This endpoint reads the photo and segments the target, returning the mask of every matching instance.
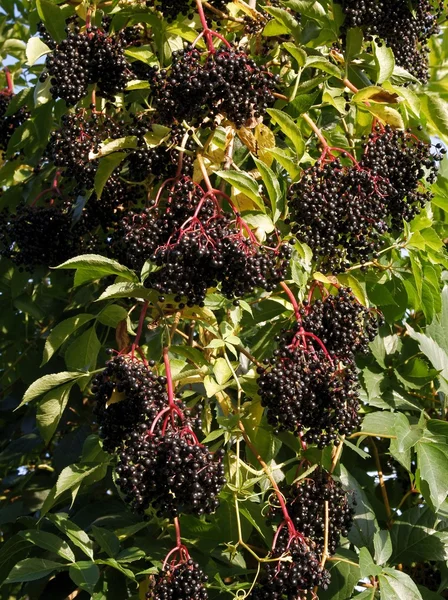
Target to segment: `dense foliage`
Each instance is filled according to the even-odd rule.
[[[447,6],[440,0],[234,0],[2,0],[0,11],[0,344],[1,436],[0,599],[199,600],[232,598],[258,600],[434,600],[448,598],[448,159],[448,65]]]

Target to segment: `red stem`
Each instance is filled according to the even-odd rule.
[[[300,309],[296,299],[293,293],[286,283],[284,282],[279,283],[288,296],[293,306],[296,318],[299,323],[301,321],[300,314]]]
[[[146,301],[143,306],[140,315],[138,328],[137,332],[136,337],[133,344],[132,343],[132,348],[131,353],[133,359],[134,357],[134,353],[137,346],[138,348],[140,338],[142,333],[144,322],[146,315],[149,303],[149,301]]]
[[[182,546],[181,535],[179,519],[180,518],[176,517],[174,519],[174,523],[176,534],[176,543],[178,547]]]
[[[8,92],[12,94],[14,93],[14,86],[12,76],[10,70],[6,67],[4,70],[5,75],[7,84]]]
[[[163,355],[165,367],[165,375],[167,379],[167,388],[169,404],[171,407],[175,405],[174,398],[174,394],[173,383],[170,365],[168,353],[168,347],[163,347]]]
[[[215,53],[215,49],[213,44],[211,31],[208,26],[201,0],[196,0],[197,7],[202,27],[203,27],[204,35],[209,52],[213,54]]]

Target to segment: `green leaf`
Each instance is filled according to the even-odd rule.
[[[58,5],[50,0],[36,0],[36,6],[40,19],[44,22],[45,26],[52,37],[58,42],[62,41],[65,37],[65,15]]]
[[[359,560],[360,574],[361,578],[364,578],[372,576],[375,577],[382,572],[382,568],[375,564],[369,551],[367,548],[364,547],[360,549],[359,556]]]
[[[52,523],[72,541],[72,543],[82,550],[87,556],[93,560],[93,544],[86,532],[80,528],[69,519],[65,513],[58,513],[54,514],[48,514],[47,517]]]
[[[423,599],[417,587],[411,578],[404,572],[388,568],[384,568],[383,573],[379,575],[379,581],[381,593],[381,598],[385,600],[423,600]]]
[[[51,49],[43,42],[37,37],[32,37],[27,41],[26,52],[27,60],[29,66],[33,66],[41,57],[51,52]]]
[[[53,389],[48,392],[39,403],[37,410],[36,418],[39,431],[46,444],[48,444],[55,432],[68,402],[71,389],[75,382],[71,381],[59,387]]]
[[[92,594],[100,576],[100,571],[97,565],[91,561],[79,561],[70,567],[69,572],[70,577],[77,586],[91,594]]]
[[[100,159],[95,176],[94,187],[97,197],[100,198],[105,185],[113,172],[120,164],[126,156],[126,152],[114,152]]]
[[[131,281],[138,281],[138,278],[134,271],[133,271],[114,260],[95,254],[87,254],[72,258],[54,268],[57,269],[76,269],[77,273],[75,279],[75,285],[80,285],[85,282],[97,279],[111,275],[118,275],[122,278]]]
[[[71,335],[75,331],[80,327],[95,317],[93,315],[86,313],[81,313],[73,317],[71,317],[61,322],[53,328],[45,343],[43,358],[41,366],[45,364]]]
[[[58,478],[56,485],[56,498],[66,491],[75,489],[80,485],[85,478],[102,468],[101,464],[93,466],[77,464],[73,464],[63,469]]]
[[[308,56],[306,62],[306,67],[310,67],[318,69],[335,77],[342,80],[342,73],[340,69],[335,65],[323,57],[319,56]]]
[[[400,129],[404,129],[404,122],[402,117],[398,111],[386,105],[375,103],[376,104],[370,103],[369,105],[365,105],[365,109],[367,110],[375,116],[381,121],[392,126],[394,128]]]
[[[295,44],[290,42],[286,42],[281,45],[286,50],[295,58],[297,62],[299,67],[305,67],[307,56],[306,51]]]
[[[11,583],[35,581],[44,577],[52,573],[53,571],[63,569],[67,565],[57,562],[40,558],[28,558],[21,561],[15,565],[9,574],[5,583]]]
[[[62,558],[70,562],[75,562],[76,558],[74,553],[67,542],[66,542],[54,534],[39,530],[28,530],[26,531],[21,531],[19,534],[22,538],[39,547],[57,554]]]
[[[75,380],[81,377],[85,377],[86,373],[72,372],[63,371],[59,373],[46,375],[35,381],[26,391],[18,408],[19,408],[24,404],[33,400],[39,396],[58,386],[69,381]]]
[[[233,171],[217,171],[216,175],[221,178],[251,199],[264,213],[265,211],[265,207],[258,190],[258,185],[254,179],[249,175],[243,172]]]
[[[446,394],[448,394],[448,354],[438,344],[438,343],[426,335],[415,331],[415,330],[406,324],[408,332],[412,339],[415,339],[419,344],[420,349],[431,362],[434,367],[439,373],[440,389]]]
[[[154,303],[157,302],[158,296],[155,291],[149,289],[138,283],[123,282],[110,285],[106,289],[96,301],[100,301],[108,299],[119,298],[139,298],[152,300]]]
[[[97,319],[99,322],[109,327],[116,327],[118,324],[120,322],[127,319],[128,313],[126,309],[116,304],[114,304],[105,307],[98,316]]]
[[[383,411],[385,412],[375,412],[367,414],[364,418],[362,425],[362,431],[373,433],[380,435],[395,435],[395,421],[396,415],[391,412]]]
[[[92,326],[84,332],[75,340],[70,344],[64,356],[65,362],[68,368],[83,370],[87,372],[94,369],[96,365],[98,354],[101,348],[101,344],[97,336],[95,326]]]
[[[376,532],[374,537],[374,541],[375,555],[374,553],[375,562],[379,565],[383,565],[387,563],[392,554],[393,550],[393,546],[391,538],[391,533],[387,530],[381,530]],[[394,523],[394,529],[396,523]]]
[[[379,44],[375,41],[372,42],[373,48],[373,55],[376,67],[377,76],[375,81],[379,84],[381,84],[392,76],[395,66],[395,60],[393,50],[383,42]]]
[[[431,93],[426,92],[420,96],[421,104],[424,114],[435,129],[438,132],[446,138],[448,135],[448,108],[447,104],[443,99],[436,95]]]
[[[275,223],[281,215],[280,204],[282,194],[279,182],[273,171],[259,159],[252,157],[261,175],[270,199],[273,219]]]
[[[292,34],[296,41],[300,41],[301,33],[301,28],[297,20],[289,12],[284,9],[276,7],[264,5],[264,10],[274,17],[274,19],[288,31]]]
[[[292,180],[296,180],[300,172],[300,168],[297,166],[296,161],[286,154],[285,151],[278,148],[271,148],[270,152],[281,166],[287,171]],[[303,155],[305,147],[304,143],[302,141],[302,153],[299,158]]]
[[[327,590],[319,590],[318,596],[320,600],[345,600],[351,598],[356,585],[360,578],[360,571],[359,567],[342,561],[345,559],[357,563],[357,558],[355,553],[345,549],[340,549],[337,555],[334,556],[331,563],[327,563],[325,568],[329,569],[331,577],[330,584]],[[342,560],[338,561],[339,556]]]
[[[226,360],[223,358],[218,358],[213,365],[213,372],[217,381],[220,386],[224,384],[232,377],[232,372],[229,367]]]
[[[282,111],[275,109],[267,109],[267,113],[271,116],[272,120],[279,125],[282,132],[291,140],[298,155],[302,157],[304,149],[304,144],[299,127],[297,125],[290,116]]]
[[[111,557],[115,557],[118,553],[120,549],[120,542],[117,536],[111,531],[107,529],[93,525],[92,526],[92,530],[93,536],[100,547],[103,551]]]
[[[442,526],[437,524],[438,519],[429,507],[416,506],[406,511],[395,520],[391,533],[393,548],[392,560],[394,564],[408,564],[421,561],[448,561],[448,526],[445,521]]]
[[[417,449],[418,467],[421,480],[425,482],[429,488],[429,498],[424,486],[422,486],[422,493],[427,501],[431,501],[437,511],[448,496],[448,488],[446,484],[448,480],[448,446],[445,444],[428,443],[422,439],[418,442]]]
[[[349,533],[349,539],[357,548],[366,547],[373,552],[373,541],[375,533],[379,530],[379,528],[375,514],[369,502],[365,493],[357,481],[347,470],[342,464],[341,469],[340,479],[345,489],[351,490],[357,503],[355,507],[355,513],[353,526]]]

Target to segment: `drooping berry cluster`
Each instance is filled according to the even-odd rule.
[[[304,442],[317,443],[319,447],[323,447],[336,440],[338,435],[350,434],[362,422],[358,413],[360,406],[358,376],[355,368],[351,365],[340,365],[335,357],[326,357],[319,347],[302,340],[298,334],[292,344],[289,336],[284,336],[271,362],[271,368],[259,376],[258,383],[262,406],[267,407],[267,420],[276,430],[287,430],[300,434]]]
[[[141,360],[134,359],[126,355],[119,355],[108,361],[103,371],[94,377],[92,384],[92,391],[95,395],[95,415],[100,425],[100,431],[105,450],[111,453],[121,446],[123,439],[129,436],[139,435],[139,428],[144,431],[149,427],[159,412],[167,402],[166,383],[166,378],[162,376],[156,376],[150,367],[154,366],[154,362],[147,365]]]
[[[323,157],[312,167],[306,171],[300,181],[291,187],[288,195],[292,221],[292,229],[300,241],[307,243],[315,253],[322,268],[335,272],[345,269],[355,262],[365,263],[370,257],[376,257],[381,245],[381,236],[390,229],[399,230],[403,228],[403,220],[410,221],[431,197],[430,193],[420,188],[420,181],[426,176],[428,182],[433,181],[437,170],[437,162],[444,153],[437,148],[435,154],[431,154],[431,146],[419,140],[410,132],[377,126],[365,145],[359,163],[352,158],[349,165],[343,163],[342,158],[325,158],[328,148],[324,152]]]
[[[428,42],[431,36],[439,32],[437,20],[443,10],[444,0],[362,0],[337,0],[338,4],[342,4],[346,19],[345,30],[349,27],[361,27],[367,36],[367,40],[372,40],[373,36],[377,36],[392,48],[397,64],[403,67],[422,82],[428,82]]]
[[[199,417],[192,417],[184,404],[171,396],[170,387],[167,377],[156,376],[151,369],[153,365],[128,355],[119,355],[108,362],[103,372],[96,376],[92,390],[95,394],[96,406],[95,411],[106,451],[119,454],[116,469],[117,483],[132,509],[141,514],[151,506],[159,516],[174,517],[180,513],[209,514],[215,511],[219,503],[218,496],[225,482],[221,452],[211,453],[198,440],[193,430],[200,428],[201,424]]]
[[[442,575],[440,570],[435,562],[426,561],[419,563],[414,563],[411,565],[403,565],[403,571],[409,575],[415,583],[437,593],[442,583]],[[446,589],[442,591],[442,597],[446,598],[448,596],[448,592]]]
[[[332,556],[340,544],[340,536],[346,537],[353,523],[354,509],[350,506],[348,493],[343,490],[341,484],[322,468],[318,467],[313,473],[293,484],[284,492],[287,510],[297,530],[314,543],[318,554],[322,554],[324,550],[326,512],[324,503],[328,502],[328,541],[327,552]],[[268,514],[272,519],[281,515],[280,509],[272,504]]]
[[[208,581],[208,576],[204,574],[199,565],[190,559],[173,566],[167,566],[153,581],[149,590],[146,594],[146,600],[208,600],[208,594],[204,584]]]
[[[31,269],[38,265],[55,266],[67,259],[81,253],[83,246],[82,238],[83,228],[82,223],[74,223],[70,204],[33,206],[21,204],[13,214],[5,208],[0,214],[0,255],[7,257],[20,266]]]
[[[130,66],[123,53],[123,44],[126,34],[122,32],[113,36],[95,26],[88,27],[82,32],[77,20],[73,21],[66,26],[67,37],[58,44],[52,44],[53,52],[47,56],[45,64],[47,70],[41,76],[41,81],[45,81],[49,75],[51,84],[50,92],[54,98],[63,98],[68,106],[73,106],[80,100],[87,95],[89,84],[97,84],[98,94],[112,100],[116,94],[123,91],[132,76]],[[43,32],[46,39],[49,35]]]
[[[145,284],[165,294],[173,294],[179,302],[185,297],[189,305],[202,304],[208,288],[221,284],[222,293],[230,298],[241,296],[259,288],[271,291],[284,279],[292,248],[287,244],[278,244],[275,248],[267,245],[276,243],[274,239],[268,240],[266,246],[259,243],[250,229],[238,213],[226,213],[220,207],[214,194],[205,192],[188,178],[180,181],[174,185],[164,209],[157,206],[139,213],[129,213],[123,220],[115,238],[115,251],[122,262],[139,270],[147,259],[151,260],[160,269],[150,274]]]
[[[308,544],[300,534],[292,535],[289,528],[283,522],[277,531],[275,545],[269,556],[272,560],[278,557],[278,561],[264,563],[264,571],[259,585],[255,587],[250,596],[250,600],[281,600],[285,598],[293,600],[300,600],[306,596],[307,592],[312,590],[316,586],[327,589],[330,581],[330,575],[321,565],[317,554],[313,546]]]
[[[239,128],[250,123],[255,123],[261,120],[266,109],[274,104],[275,99],[273,95],[278,82],[277,78],[267,71],[263,71],[250,57],[236,49],[228,48],[220,48],[215,53],[204,56],[195,48],[188,46],[185,50],[173,53],[173,61],[169,70],[155,70],[151,79],[152,91],[160,122],[168,125],[185,120],[193,125],[207,122],[212,128],[218,115],[222,115],[235,124]]]
[[[6,115],[7,110],[14,95],[8,90],[0,90],[0,151],[6,151],[9,141],[15,130],[27,120],[30,116],[25,107],[21,107],[11,115]]]
[[[294,328],[284,332],[278,337],[279,347],[274,353],[270,369],[258,368],[259,377],[258,382],[262,405],[267,408],[267,421],[277,429],[288,430],[300,435],[304,442],[317,443],[321,448],[335,440],[337,436],[351,433],[359,424],[361,420],[358,414],[360,406],[358,374],[354,362],[354,354],[365,352],[376,334],[380,318],[374,311],[370,311],[358,303],[350,288],[340,288],[336,296],[329,294],[313,303],[305,302],[303,308],[297,313],[298,322]]]

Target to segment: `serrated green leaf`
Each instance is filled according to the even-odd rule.
[[[304,151],[304,144],[299,127],[297,125],[290,116],[282,111],[275,109],[267,109],[267,112],[275,123],[279,125],[281,130],[292,142],[298,156],[302,156]]]
[[[75,584],[80,588],[86,591],[91,595],[100,577],[100,571],[97,565],[91,561],[79,561],[70,567],[69,572],[70,577]]]
[[[48,514],[47,517],[54,525],[72,541],[72,543],[82,550],[89,558],[93,559],[93,544],[87,533],[70,520],[65,513],[57,513],[55,514]]]
[[[49,0],[36,0],[36,6],[40,19],[44,22],[45,26],[52,37],[58,42],[62,41],[65,37],[65,14],[57,4]]]
[[[387,600],[423,600],[423,599],[417,587],[408,574],[394,569],[384,568],[382,574],[380,574],[378,578],[381,592],[381,597]]]
[[[138,278],[134,271],[133,271],[114,260],[95,254],[86,254],[72,258],[54,268],[57,269],[75,269],[81,272],[82,281],[75,279],[75,285],[79,285],[84,282],[102,278],[111,275],[119,275],[120,277],[130,281],[138,281]]]
[[[381,84],[390,78],[394,72],[395,64],[395,60],[393,50],[384,43],[374,41],[372,42],[373,48],[373,55],[375,63],[377,75],[376,80],[377,84]]]
[[[40,434],[46,443],[49,443],[55,432],[68,402],[71,389],[76,381],[71,381],[61,386],[50,390],[42,399],[38,405],[36,419]]]
[[[258,185],[254,179],[249,175],[243,172],[237,171],[217,171],[216,175],[221,178],[251,199],[264,213],[265,211],[265,207],[258,190]]]
[[[21,531],[19,534],[22,538],[39,547],[57,554],[62,558],[70,562],[75,562],[76,558],[74,553],[66,541],[51,533],[39,530],[28,530],[26,531]]]
[[[282,194],[279,182],[273,171],[259,159],[252,157],[259,171],[268,193],[269,198],[271,202],[271,207],[274,224],[281,215],[280,204]]]
[[[59,373],[46,375],[35,381],[26,391],[18,408],[19,408],[24,404],[33,400],[39,396],[47,392],[53,388],[70,381],[75,380],[81,377],[85,377],[86,373],[72,372],[63,371]]]
[[[82,313],[72,317],[68,318],[57,325],[53,328],[45,343],[43,358],[41,366],[45,364],[71,335],[75,331],[80,327],[94,318],[94,315],[87,313]]]
[[[15,565],[9,574],[5,583],[11,583],[35,581],[50,574],[56,570],[63,569],[66,565],[61,563],[41,558],[28,558],[21,561]]]

